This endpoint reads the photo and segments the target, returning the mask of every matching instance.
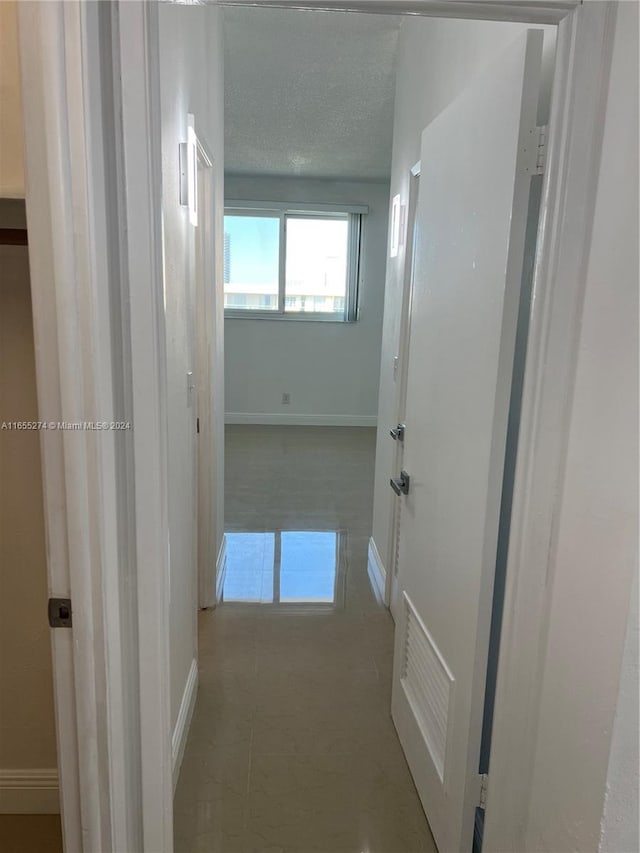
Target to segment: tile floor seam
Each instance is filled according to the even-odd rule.
[[[244,807],[243,824],[242,829],[245,834],[248,830],[248,821],[251,786],[251,771],[253,755],[253,746],[254,728],[252,727],[250,738],[247,774],[247,781]]]

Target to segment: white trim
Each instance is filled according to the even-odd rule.
[[[549,567],[553,565],[557,524],[565,468],[586,269],[590,248],[604,124],[616,9],[616,3],[585,3],[559,25],[547,164],[543,189],[516,468],[491,752],[491,776],[484,842],[487,851],[524,849],[524,830],[531,794],[540,689],[550,605]],[[501,803],[499,811],[491,808],[492,801]]]
[[[302,0],[220,0],[209,0],[210,3],[225,6],[255,6],[291,9],[358,12],[372,14],[389,14],[393,15],[412,14],[424,16],[478,20],[509,21],[540,24],[556,24],[575,9],[582,0],[535,0],[531,2],[524,0],[495,0],[491,3],[484,0]]]
[[[367,568],[369,577],[375,587],[379,601],[388,606],[388,601],[386,600],[387,590],[387,573],[382,561],[373,537],[369,538]]]
[[[401,198],[400,192],[392,198],[389,225],[390,238],[389,255],[390,258],[396,258],[398,254],[400,246],[400,236],[401,228],[400,224]]]
[[[358,318],[348,319],[337,313],[291,312],[286,313],[282,310],[264,310],[225,309],[224,320],[243,320],[276,321],[301,323],[317,323],[336,324],[342,326],[351,326],[358,322]]]
[[[173,849],[172,729],[169,644],[170,606],[168,473],[167,358],[164,296],[162,214],[162,162],[161,139],[159,15],[158,3],[119,1],[110,5],[117,10],[118,26],[112,49],[119,58],[116,97],[121,119],[121,168],[116,176],[122,197],[122,269],[124,297],[128,297],[130,362],[123,382],[131,384],[134,431],[133,466],[135,481],[135,547],[136,563],[139,679],[140,761],[139,767],[143,850],[166,853]]]
[[[192,114],[190,118],[197,154],[196,192],[198,209],[198,226],[192,230],[191,252],[194,260],[193,264],[195,304],[195,370],[197,405],[196,414],[199,431],[196,437],[196,463],[197,523],[196,538],[198,605],[200,609],[215,606],[215,553],[218,517],[217,506],[224,499],[222,478],[216,476],[214,424],[216,415],[216,354],[217,315],[223,316],[223,302],[216,241],[217,214],[216,171],[206,140],[199,138]]]
[[[59,242],[55,227],[60,218],[56,214],[56,195],[61,189],[53,169],[49,164],[50,149],[46,142],[52,112],[45,113],[45,104],[52,100],[51,87],[56,58],[52,48],[58,42],[47,16],[52,14],[54,4],[18,4],[18,15],[25,138],[26,208],[29,237],[29,263],[34,332],[39,417],[62,420],[61,379],[57,353],[59,336],[65,331],[55,322],[57,289],[63,286],[63,275],[54,264],[55,245]],[[69,850],[82,850],[82,822],[75,672],[75,630],[51,632],[58,768],[64,784],[61,794],[62,832]],[[69,597],[71,588],[68,553],[66,492],[60,487],[64,482],[63,433],[47,431],[40,432],[49,594]],[[67,229],[61,240],[70,235]]]
[[[119,263],[114,184],[105,180],[116,154],[104,141],[114,135],[110,80],[114,59],[111,49],[111,10],[94,4],[53,2],[45,4],[21,4],[19,13],[26,148],[26,195],[40,416],[43,421],[123,421],[127,369],[118,334]],[[54,631],[52,639],[58,761],[64,843],[67,850],[129,849],[138,846],[139,792],[136,787],[135,751],[138,740],[132,719],[138,719],[136,694],[131,688],[138,683],[137,655],[123,652],[135,646],[135,597],[122,591],[130,576],[124,458],[131,443],[130,435],[52,432],[42,436],[49,590],[72,598],[74,619],[71,631]]]
[[[259,211],[265,214],[274,211],[292,214],[312,214],[316,213],[325,214],[369,214],[369,207],[365,205],[333,204],[320,203],[278,202],[268,201],[225,199],[225,212]]]
[[[195,132],[194,117],[192,113],[189,113],[187,123],[187,187],[189,214],[189,221],[192,226],[197,227],[198,223],[198,206],[197,183],[198,155],[198,144]]]
[[[229,412],[225,414],[225,424],[287,425],[306,426],[333,426],[356,427],[377,427],[377,415],[297,414],[265,413],[251,413]]]
[[[0,814],[60,814],[60,800],[59,793],[58,772],[56,768],[44,769],[0,769]]]
[[[394,424],[401,424],[405,421],[406,396],[413,290],[413,276],[415,243],[414,236],[415,218],[418,199],[421,164],[420,159],[411,167],[408,185],[408,199],[403,208],[404,213],[402,226],[401,241],[404,247],[403,265],[400,279],[402,283],[401,296],[400,324],[395,369],[394,398]],[[389,518],[387,558],[388,571],[385,599],[393,615],[397,618],[400,607],[400,591],[398,583],[397,548],[398,531],[403,504],[390,490],[388,494]],[[393,465],[391,475],[395,477],[403,469],[404,442],[396,441],[393,453]]]
[[[173,791],[175,792],[184,755],[186,744],[196,702],[198,686],[198,669],[197,660],[193,658],[186,681],[176,722],[172,737],[172,773]]]
[[[216,603],[219,603],[222,599],[223,589],[227,566],[227,545],[226,534],[223,534],[222,542],[221,544],[216,563],[216,581],[215,585],[216,595]]]

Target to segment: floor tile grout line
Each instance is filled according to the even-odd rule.
[[[247,776],[247,780],[243,816],[243,832],[248,832],[248,825],[250,801],[251,777],[253,754],[254,726],[252,720],[252,725],[250,737]]]

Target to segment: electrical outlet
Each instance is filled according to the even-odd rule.
[[[282,394],[282,404],[290,404],[291,400],[290,395],[290,393],[284,392]]]

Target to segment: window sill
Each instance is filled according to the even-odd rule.
[[[328,323],[342,325],[351,325],[357,322],[358,318],[350,319],[338,318],[331,315],[307,313],[309,314],[270,312],[238,311],[227,311],[224,312],[224,320],[267,320],[271,321]]]

